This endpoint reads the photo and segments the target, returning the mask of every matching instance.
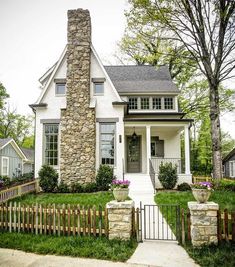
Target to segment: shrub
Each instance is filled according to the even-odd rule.
[[[98,190],[105,191],[107,191],[108,190],[113,179],[113,168],[112,168],[108,165],[100,165],[96,178],[96,182]]]
[[[62,182],[59,182],[61,183],[57,186],[57,190],[55,190],[59,193],[70,193],[70,189],[69,189],[68,185]]]
[[[83,188],[82,184],[81,184],[77,182],[78,183],[73,183],[71,186],[71,193],[83,193],[84,192],[84,188]]]
[[[98,191],[98,189],[96,183],[92,182],[94,183],[88,183],[83,186],[83,189],[85,193],[90,193]]]
[[[218,188],[217,186],[217,190],[226,191],[230,191],[235,192],[235,181],[222,179],[220,182]]]
[[[178,179],[177,172],[177,167],[175,164],[174,168],[171,162],[169,163],[164,163],[166,164],[161,163],[159,167],[159,173],[158,178],[162,185],[164,189],[172,189],[174,188],[176,184]]]
[[[177,188],[178,191],[191,191],[191,188],[189,184],[185,182],[183,183],[178,185]]]
[[[11,182],[9,177],[7,176],[0,176],[0,178],[2,186],[6,187],[5,186],[7,187],[11,185]]]
[[[55,169],[52,167],[48,165],[43,165],[40,170],[38,174],[40,179],[39,184],[43,191],[46,192],[52,192],[56,189],[58,181],[58,175]]]

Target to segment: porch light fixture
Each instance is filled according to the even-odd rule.
[[[136,141],[137,137],[137,134],[135,132],[135,126],[134,129],[134,133],[132,135],[132,141]]]

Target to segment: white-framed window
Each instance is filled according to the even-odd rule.
[[[115,163],[115,135],[116,127],[115,123],[100,123],[100,163],[103,164],[114,165]]]
[[[164,108],[167,109],[173,109],[173,97],[165,97],[164,100]]]
[[[138,108],[138,98],[136,97],[130,97],[129,100],[129,109],[133,110],[137,110]]]
[[[9,157],[2,157],[2,168],[1,172],[3,176],[9,176]]]
[[[229,161],[229,176],[231,177],[235,177],[235,160],[231,161]]]
[[[61,96],[66,94],[66,84],[64,83],[56,83],[55,89],[55,93],[57,96]]]
[[[45,139],[44,146],[44,163],[48,165],[54,166],[58,166],[58,150],[59,124],[44,124],[44,141]]]
[[[159,111],[168,110],[173,110],[175,109],[175,105],[174,100],[175,102],[175,97],[173,96],[153,96],[155,97],[147,96],[132,96],[128,98],[129,102],[129,110],[150,110],[154,111],[159,110]]]
[[[153,107],[151,107],[155,110],[161,110],[162,108],[162,106],[161,101],[162,103],[161,97],[153,97],[152,99],[152,103]]]
[[[104,93],[104,82],[94,82],[94,95],[103,95]]]

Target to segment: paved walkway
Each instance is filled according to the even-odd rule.
[[[183,247],[179,246],[177,241],[144,241],[145,242],[139,244],[136,250],[132,256],[127,262],[132,263],[145,264],[149,266],[174,267],[194,267],[199,266],[189,256]],[[135,206],[138,207],[141,200],[142,205],[157,205],[154,201],[154,194],[142,194],[139,192],[135,192],[131,191],[130,197],[135,201]],[[160,213],[160,215],[155,215],[157,221],[162,217],[161,212],[158,210],[157,214]],[[151,229],[151,233],[146,234],[153,236],[153,231],[157,231],[157,223],[155,229],[155,230]],[[163,229],[164,233],[163,235],[166,236],[165,230],[169,231],[169,226]],[[146,218],[146,222],[148,225],[148,215]],[[166,224],[166,222],[163,218],[164,224]],[[160,234],[161,236],[162,230]],[[151,215],[150,218],[151,221]]]
[[[63,267],[103,267],[149,267],[149,265],[134,264],[128,263],[115,262],[99,260],[91,259],[75,258],[63,256],[45,255],[39,255],[31,253],[27,253],[20,251],[8,249],[0,249],[0,266],[3,267]]]

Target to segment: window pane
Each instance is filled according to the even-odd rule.
[[[149,109],[149,98],[141,98],[141,109]]]
[[[159,109],[157,110],[161,109],[161,98],[153,98],[153,109]]]
[[[97,94],[103,94],[104,92],[104,83],[94,83],[94,93]]]
[[[129,98],[129,109],[135,110],[138,109],[138,100],[135,96],[135,98]]]
[[[56,84],[56,94],[65,94],[65,84]]]
[[[101,164],[105,164],[114,165],[115,146],[115,124],[108,123],[106,124],[102,123],[101,125],[100,123],[100,150],[101,160]]]
[[[173,98],[171,97],[165,97],[164,99],[164,103],[165,109],[173,109]]]
[[[45,130],[45,134],[44,132],[45,138],[45,145],[44,158],[45,164],[46,164],[54,166],[58,165],[58,124],[46,124],[44,128]]]

